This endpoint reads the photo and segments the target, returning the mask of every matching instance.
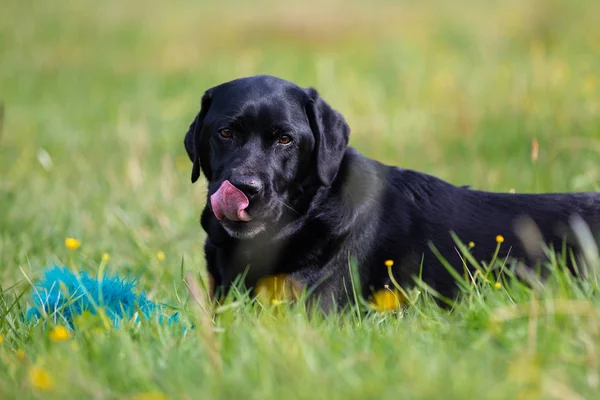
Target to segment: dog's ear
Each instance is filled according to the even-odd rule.
[[[342,160],[349,140],[350,129],[348,125],[341,114],[328,105],[319,95],[315,89],[307,89],[308,100],[305,107],[308,118],[315,140],[315,147],[313,158],[315,160],[318,177],[321,182],[324,186],[330,186],[334,179],[340,166]]]
[[[202,98],[200,111],[190,126],[184,140],[184,144],[189,157],[193,164],[191,179],[192,183],[195,183],[199,177],[201,168],[207,180],[211,180],[212,171],[210,167],[210,160],[208,143],[204,143],[203,133],[202,135],[204,119],[207,113],[211,103],[211,96],[210,91],[206,91]]]

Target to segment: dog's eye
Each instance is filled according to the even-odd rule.
[[[284,134],[280,136],[278,140],[279,144],[283,144],[284,145],[288,144],[292,142],[292,140],[291,136]]]
[[[233,136],[232,132],[228,129],[224,128],[226,129],[220,129],[218,132],[221,137],[226,138],[230,138]]]

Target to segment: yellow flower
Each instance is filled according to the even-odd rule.
[[[135,395],[131,397],[131,400],[169,400],[170,398],[166,395],[160,392],[146,392],[144,393],[140,393]]]
[[[18,359],[23,360],[25,359],[25,353],[22,349],[18,349],[16,352],[16,355]]]
[[[502,288],[502,284],[500,282],[496,282],[494,286],[497,290],[498,289]]]
[[[475,243],[472,241],[471,241],[468,243],[468,247],[471,248],[475,247]]]
[[[30,384],[35,388],[42,390],[52,390],[54,387],[54,383],[52,378],[50,374],[44,369],[40,367],[36,366],[32,366],[29,370],[28,376]]]
[[[391,290],[387,289],[382,289],[384,290],[379,290],[373,294],[373,298],[371,302],[372,307],[379,311],[395,311],[399,309],[404,304],[404,299],[402,295],[399,291],[395,289]]]
[[[503,243],[504,241],[504,237],[501,235],[497,235],[496,238],[496,242],[499,243]]]
[[[74,238],[70,238],[70,237],[65,239],[65,245],[68,249],[73,250],[75,250],[79,248],[81,243],[80,242],[80,241]]]
[[[2,343],[4,339],[2,335],[0,333],[0,345]]]
[[[163,251],[159,251],[156,253],[156,257],[158,261],[164,261],[166,257],[165,253]]]
[[[110,259],[110,254],[105,252],[105,253],[102,254],[102,259],[101,259],[103,263],[107,263]]]
[[[386,260],[384,263],[386,267],[390,268],[391,267],[394,265],[394,261],[392,260]]]
[[[254,293],[260,302],[267,304],[278,305],[283,303],[292,301],[299,297],[299,293],[300,291],[298,287],[294,287],[294,282],[288,279],[288,275],[284,274],[280,274],[278,275],[268,275],[259,279],[254,289]]]
[[[68,340],[70,337],[70,333],[68,329],[63,326],[59,325],[52,329],[50,333],[50,337],[52,341],[56,342]]]

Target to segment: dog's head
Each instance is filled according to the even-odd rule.
[[[331,186],[340,165],[348,142],[350,130],[341,114],[331,108],[314,89],[304,89],[290,82],[270,76],[256,76],[231,81],[207,90],[202,99],[200,111],[188,130],[184,141],[187,152],[193,163],[192,182],[196,182],[202,170],[209,184],[209,204],[216,217],[231,236],[238,238],[250,238],[265,230],[269,225],[277,223],[288,210],[293,207],[294,197],[305,184]]]

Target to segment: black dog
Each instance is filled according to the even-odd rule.
[[[324,309],[346,304],[351,297],[349,259],[353,257],[358,265],[362,294],[366,296],[389,282],[385,260],[394,260],[393,272],[400,284],[407,284],[417,273],[430,286],[445,296],[451,296],[456,288],[455,282],[432,251],[431,243],[450,264],[462,273],[463,262],[450,233],[454,232],[463,243],[475,242],[471,252],[477,260],[489,261],[496,248],[498,234],[504,238],[499,257],[511,256],[532,265],[543,259],[542,242],[561,249],[564,243],[577,252],[580,248],[572,233],[573,218],[578,217],[595,233],[600,232],[600,193],[530,195],[490,193],[455,186],[423,173],[384,165],[361,155],[348,145],[350,129],[341,114],[330,107],[314,89],[304,89],[290,82],[269,76],[257,76],[235,80],[209,89],[202,98],[201,110],[191,125],[185,139],[185,147],[193,163],[192,182],[196,181],[202,171],[208,182],[208,202],[202,214],[201,223],[208,236],[205,245],[207,266],[216,286],[226,290],[238,275],[247,272],[245,284],[252,286],[264,275],[289,274],[293,281],[314,289]],[[537,228],[538,234],[519,235],[519,225]]]

